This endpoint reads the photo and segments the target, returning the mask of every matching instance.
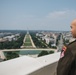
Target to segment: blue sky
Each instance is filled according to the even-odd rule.
[[[70,29],[70,25],[72,20],[76,18],[76,0],[0,0],[0,30],[28,30],[26,29],[33,30],[60,30],[69,31]]]

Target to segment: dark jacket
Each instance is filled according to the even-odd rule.
[[[61,52],[61,58],[59,60],[57,68],[57,75],[76,75],[76,40],[74,41],[68,45],[65,49],[63,48]]]

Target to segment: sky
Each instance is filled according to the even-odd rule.
[[[68,31],[70,30],[70,26],[73,19],[74,20],[76,17],[76,0],[0,0],[0,30],[53,30],[64,31]]]

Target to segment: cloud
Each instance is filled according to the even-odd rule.
[[[54,11],[47,14],[46,18],[54,19],[65,18],[70,17],[74,17],[75,16],[76,18],[76,11],[74,10],[66,10],[62,11]]]
[[[50,13],[45,17],[50,18],[57,18],[65,15],[66,12],[64,11],[55,11]]]

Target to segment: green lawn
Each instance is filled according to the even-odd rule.
[[[31,42],[27,42],[23,44],[25,45],[23,46],[32,46]]]
[[[31,42],[30,38],[27,38],[27,36],[25,42]]]
[[[25,41],[24,46],[32,46],[32,45],[29,35],[26,35],[26,37]]]

